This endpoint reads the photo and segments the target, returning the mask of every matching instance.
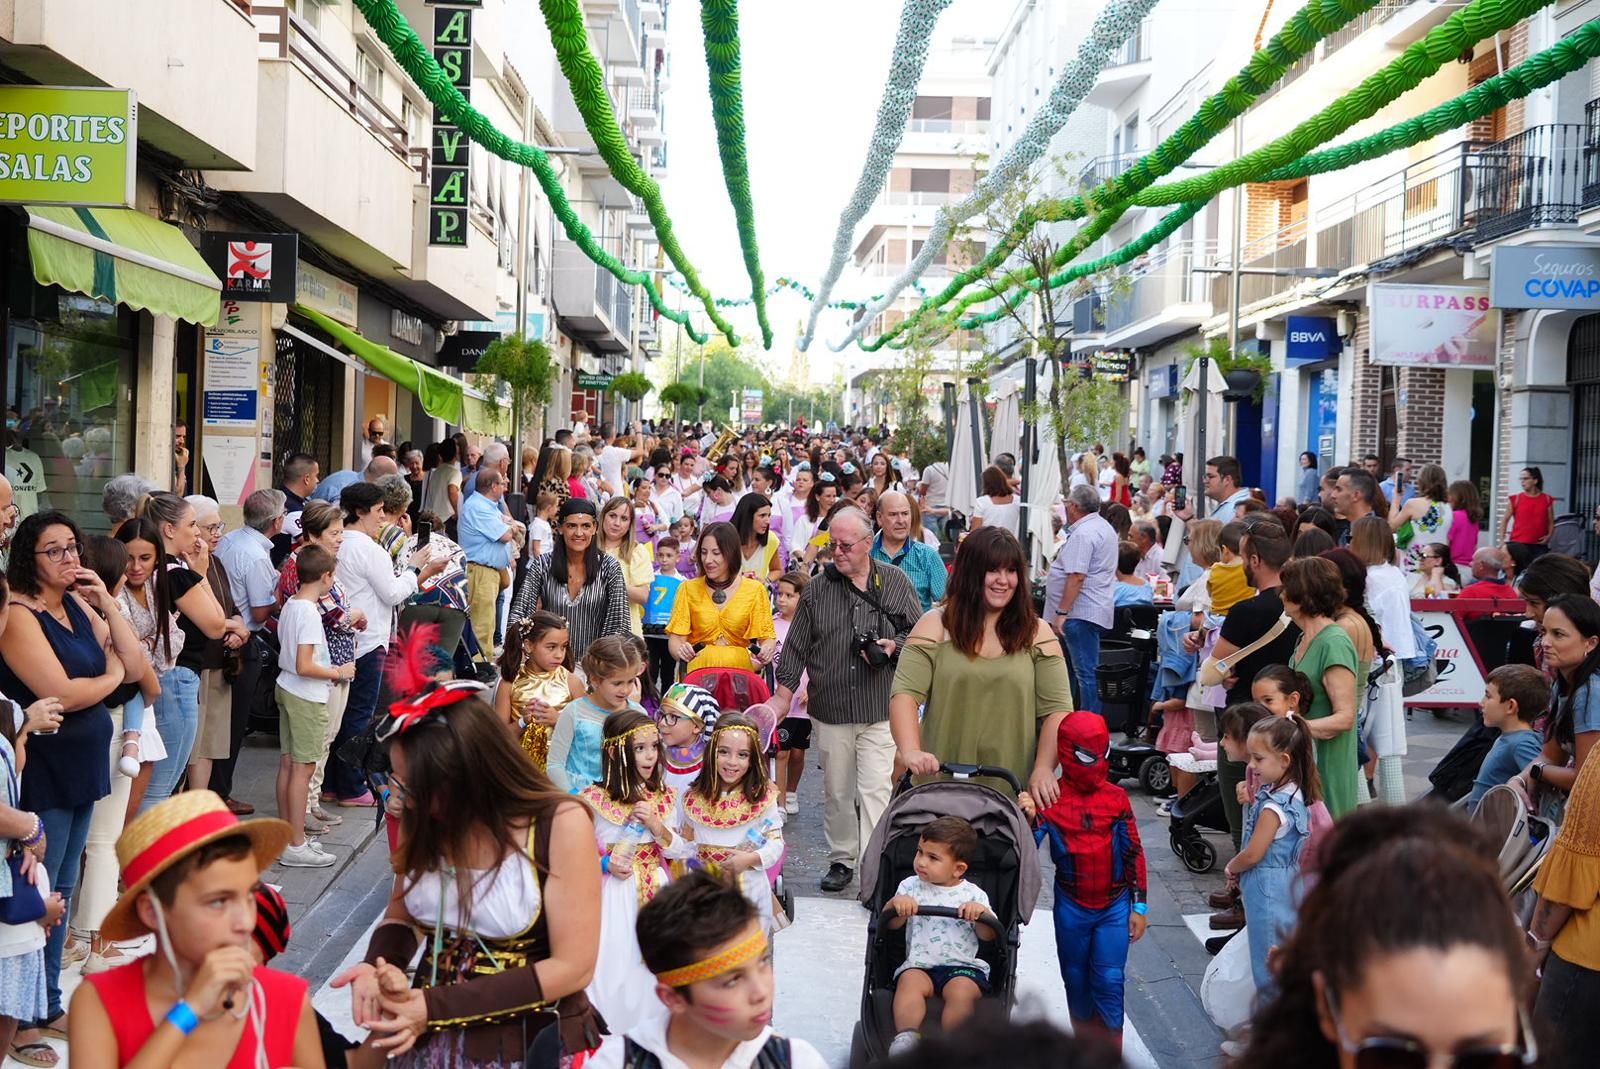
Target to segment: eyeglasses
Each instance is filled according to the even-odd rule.
[[[831,540],[836,553],[841,551],[847,554],[853,553],[856,548],[868,541],[866,538],[858,539],[853,542],[846,542],[836,539]]]
[[[1350,1039],[1345,1030],[1333,991],[1329,987],[1325,996],[1341,1049],[1352,1056],[1355,1069],[1430,1069],[1441,1064],[1452,1069],[1514,1069],[1535,1064],[1538,1058],[1536,1042],[1526,1008],[1518,1007],[1522,1044],[1486,1045],[1436,1056],[1427,1046],[1412,1038],[1392,1036],[1369,1036],[1357,1042]]]
[[[221,535],[225,529],[225,523],[220,521],[212,524],[201,525],[201,530],[212,536]]]
[[[660,728],[671,728],[684,719],[680,714],[669,712],[663,712],[659,714],[657,723]]]
[[[82,554],[82,547],[80,543],[75,542],[64,546],[54,546],[35,551],[35,555],[43,555],[53,563],[59,563],[69,554],[75,559],[81,560]]]

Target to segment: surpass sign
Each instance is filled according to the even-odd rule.
[[[136,102],[133,90],[3,85],[0,89],[0,202],[86,206],[133,206],[136,169]]]

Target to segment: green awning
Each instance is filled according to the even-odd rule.
[[[220,313],[221,283],[179,229],[133,209],[27,206],[29,247],[34,276],[40,284],[56,286],[142,310],[206,325],[216,324]]]
[[[509,409],[494,398],[481,399],[468,392],[463,400],[465,427],[470,431],[495,437],[509,439],[511,435],[511,421]]]

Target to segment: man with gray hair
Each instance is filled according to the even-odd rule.
[[[829,527],[834,562],[802,594],[777,667],[773,708],[788,708],[803,673],[809,673],[808,705],[824,770],[825,801],[824,826],[830,866],[820,885],[824,891],[839,892],[849,885],[860,855],[890,799],[895,746],[888,722],[888,707],[898,654],[923,610],[912,582],[898,567],[872,559],[873,527],[865,513],[851,506],[836,512]]]
[[[157,489],[156,484],[132,472],[115,476],[105,483],[102,493],[102,509],[108,520],[113,531],[128,519],[133,517],[141,498]]]
[[[384,476],[399,473],[398,462],[391,456],[375,456],[360,473],[349,469],[334,472],[320,481],[311,495],[312,499],[329,501],[337,504],[344,489],[360,481],[375,483]]]
[[[1113,626],[1113,598],[1119,542],[1111,524],[1100,516],[1100,497],[1096,488],[1086,484],[1072,487],[1065,506],[1068,524],[1064,541],[1048,572],[1045,610],[1050,626],[1060,632],[1075,684],[1077,708],[1101,713],[1097,682],[1101,637]]]
[[[483,449],[478,467],[475,474],[480,474],[484,471],[495,471],[505,478],[508,486],[510,485],[510,457],[508,447],[497,441],[490,441]],[[477,491],[477,479],[463,476],[463,496],[468,497]]]
[[[243,506],[244,526],[225,535],[217,546],[216,554],[226,569],[234,601],[250,630],[257,633],[278,607],[278,573],[271,561],[272,538],[281,531],[285,517],[286,495],[278,489],[257,490],[247,497]]]
[[[1133,523],[1131,531],[1131,539],[1139,548],[1141,555],[1139,574],[1161,576],[1165,575],[1163,552],[1159,534],[1159,527],[1154,521],[1140,520]]]

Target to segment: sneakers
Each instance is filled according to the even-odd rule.
[[[800,808],[797,794],[792,792],[786,793],[784,807],[786,813],[790,815],[799,814]]]
[[[853,875],[852,869],[842,863],[832,863],[820,882],[821,889],[826,892],[839,892],[844,890],[851,882]]]
[[[893,1057],[913,1049],[920,1042],[920,1035],[916,1031],[900,1031],[891,1042],[887,1052],[889,1056]]]
[[[346,808],[374,808],[379,804],[370,791],[363,791],[360,795],[346,799],[337,799],[335,805]]]
[[[330,813],[319,803],[308,808],[307,815],[324,824],[331,826],[342,824],[343,817],[337,814]]]
[[[303,844],[287,846],[277,862],[286,867],[321,868],[332,866],[338,861],[336,856],[323,850],[319,845],[308,839]]]
[[[1173,799],[1165,799],[1158,802],[1155,807],[1157,815],[1164,818],[1170,817],[1173,803]]]

